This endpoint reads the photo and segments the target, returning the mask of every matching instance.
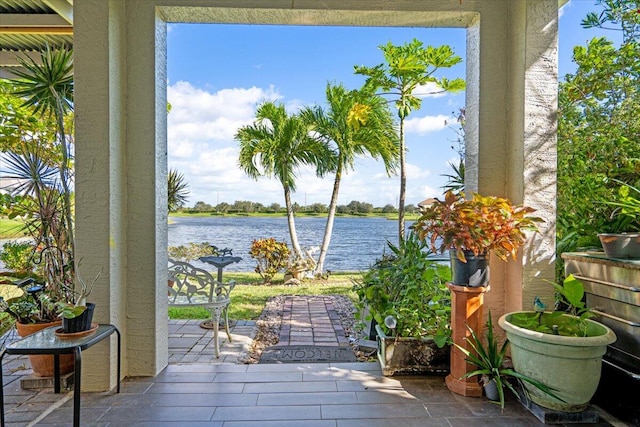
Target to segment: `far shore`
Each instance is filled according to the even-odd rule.
[[[217,212],[187,212],[182,211],[178,212],[173,212],[169,213],[169,224],[172,217],[200,217],[204,218],[221,217],[237,218],[242,217],[286,217],[286,212],[265,212],[247,213],[229,212],[225,213]],[[0,241],[7,240],[13,240],[25,237],[25,233],[21,231],[23,221],[5,218],[0,218]],[[398,213],[388,213],[374,212],[365,214],[347,214],[337,213],[335,217],[342,218],[383,218],[398,221]],[[325,218],[329,215],[325,213],[299,212],[294,215],[298,218]],[[418,219],[419,213],[407,213],[404,218],[408,221],[414,221]]]
[[[263,212],[247,213],[229,212],[225,213],[219,212],[182,212],[171,212],[168,217],[286,217],[286,212]],[[336,213],[336,217],[347,218],[384,218],[390,220],[398,220],[398,213],[385,213],[373,212],[375,213],[359,214],[350,214]],[[325,218],[329,215],[327,213],[300,212],[295,214],[296,218],[305,217],[316,217]],[[408,213],[404,215],[406,220],[415,220],[419,217],[419,213]]]

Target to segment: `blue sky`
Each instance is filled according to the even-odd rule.
[[[198,200],[214,205],[223,202],[232,203],[237,200],[249,200],[267,205],[274,203],[284,204],[281,184],[272,178],[250,179],[237,167],[238,145],[233,138],[238,128],[253,121],[257,104],[267,99],[284,103],[291,114],[304,105],[324,104],[326,82],[342,83],[349,88],[359,88],[365,79],[352,73],[354,65],[374,66],[384,61],[378,46],[388,43],[401,44],[417,38],[427,45],[448,45],[464,60],[458,66],[435,73],[439,77],[465,77],[465,30],[459,29],[319,27],[171,24],[168,31],[168,100],[173,107],[168,117],[168,166],[183,173],[190,189],[187,206],[193,206]],[[446,179],[441,175],[452,172],[448,164],[458,158],[452,147],[456,145],[455,121],[451,115],[465,104],[464,92],[423,98],[422,109],[412,112],[407,122],[407,203],[416,204],[426,198],[439,196]],[[353,200],[368,202],[376,206],[397,205],[399,178],[387,176],[380,162],[362,157],[343,180],[338,204],[347,204]],[[584,30],[578,24],[588,11],[600,11],[593,0],[571,0],[560,11],[559,66],[560,77],[575,69],[570,56],[575,45],[583,45],[594,36],[606,34],[599,30]],[[317,179],[312,170],[301,168],[298,172],[297,189],[292,200],[302,205],[316,203],[329,204],[333,178]]]

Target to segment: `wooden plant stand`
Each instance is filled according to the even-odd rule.
[[[483,319],[483,294],[489,290],[489,286],[483,287],[468,287],[455,285],[448,283],[447,285],[451,291],[452,317],[451,325],[452,331],[452,339],[454,343],[466,349],[471,350],[465,338],[470,336],[467,325],[473,329],[479,337],[482,333]],[[450,355],[450,374],[445,378],[445,382],[450,391],[464,396],[479,397],[483,396],[483,390],[476,377],[462,378],[467,372],[475,370],[474,366],[465,360],[466,356],[456,346],[452,344]]]

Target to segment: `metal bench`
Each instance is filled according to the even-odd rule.
[[[224,283],[215,279],[210,273],[203,269],[198,268],[186,262],[169,259],[168,276],[169,281],[168,302],[170,307],[191,306],[200,306],[210,311],[212,318],[216,359],[220,353],[219,349],[218,332],[221,318],[223,320],[226,333],[230,343],[232,339],[229,331],[228,308],[230,301],[230,294],[235,286],[235,281]]]

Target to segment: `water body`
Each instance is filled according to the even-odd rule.
[[[185,245],[191,242],[207,242],[220,248],[229,248],[233,250],[233,255],[242,257],[242,262],[226,267],[228,271],[239,271],[246,272],[253,271],[257,263],[248,255],[253,240],[273,237],[279,241],[284,241],[291,247],[286,217],[217,217],[172,217],[168,229],[169,246]],[[387,240],[397,245],[397,220],[390,220],[382,218],[339,218],[335,218],[332,237],[324,268],[331,271],[361,271],[367,269],[388,250]],[[306,247],[321,246],[326,221],[325,217],[296,217],[296,228],[300,245]],[[210,265],[199,263],[194,264],[211,269]]]
[[[213,216],[211,217],[172,217],[168,229],[168,238],[169,246],[187,245],[191,242],[199,243],[207,242],[220,248],[231,248],[234,256],[242,257],[242,261],[227,267],[227,271],[251,272],[255,270],[256,262],[248,255],[253,239],[257,239],[274,237],[277,241],[284,241],[291,247],[286,217],[229,217]],[[362,271],[367,269],[382,255],[389,252],[387,241],[397,244],[397,220],[371,217],[357,218],[345,218],[335,217],[332,237],[324,268],[331,271]],[[325,217],[296,217],[296,227],[300,244],[304,247],[320,247],[326,222]],[[195,261],[194,265],[211,270],[213,266]],[[414,222],[408,220],[407,227]],[[0,249],[4,241],[0,240]],[[316,259],[319,252],[315,252]]]

